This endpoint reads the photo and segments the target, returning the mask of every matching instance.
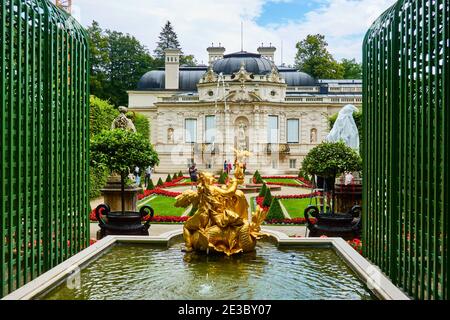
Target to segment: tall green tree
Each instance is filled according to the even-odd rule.
[[[158,67],[164,67],[164,61],[165,55],[164,50],[170,48],[174,49],[175,48],[181,50],[180,63],[182,65],[193,66],[197,65],[197,61],[193,55],[184,55],[177,35],[171,22],[167,21],[163,27],[160,33],[159,38],[156,49],[154,51],[155,60],[157,60]]]
[[[174,30],[172,23],[168,20],[163,27],[160,33],[159,38],[156,49],[154,50],[154,54],[156,59],[164,60],[165,55],[164,50],[169,48],[182,50],[178,38],[178,36]]]
[[[94,21],[88,29],[91,55],[91,93],[99,98],[108,100],[115,105],[126,105],[128,102],[127,90],[135,89],[140,78],[144,73],[157,67],[155,60],[150,54],[147,48],[140,43],[136,38],[128,34],[124,34],[120,32],[108,30],[102,30],[98,23]]]
[[[343,68],[344,72],[343,77],[345,79],[362,79],[362,65],[361,63],[357,63],[355,59],[342,59],[341,64]]]
[[[106,98],[107,94],[105,91],[105,85],[108,79],[107,68],[110,62],[109,57],[108,44],[108,40],[97,21],[93,21],[91,26],[87,28],[88,38],[89,42],[91,70],[90,79],[90,93],[99,97]]]
[[[315,78],[328,79],[342,79],[344,75],[344,70],[342,65],[335,60],[327,48],[328,44],[325,40],[325,36],[319,34],[314,35],[309,35],[303,40],[297,43],[296,48],[297,48],[297,52],[295,60],[295,66],[300,70],[309,74]]]
[[[126,105],[128,102],[128,97],[126,91],[131,89],[135,89],[140,78],[153,67],[153,59],[146,48],[134,37],[128,34],[124,34],[120,32],[107,30],[106,34],[108,38],[109,46],[109,56],[110,62],[108,70],[109,76],[109,83],[108,92],[112,95],[111,100],[115,105]]]

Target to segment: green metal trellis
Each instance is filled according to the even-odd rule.
[[[88,194],[89,168],[88,164],[89,122],[89,84],[88,47],[86,34],[77,22],[47,0],[0,0],[0,92],[0,141],[1,145],[0,164],[0,297],[16,289],[84,248],[88,245],[89,223],[88,219],[89,203]]]
[[[402,0],[386,11],[373,25],[366,35],[363,52],[364,78],[364,190],[363,197],[365,217],[364,222],[364,254],[382,269],[394,282],[415,299],[449,299],[449,256],[450,178],[449,174],[450,144],[449,67],[450,63],[449,32],[450,1],[446,0]]]

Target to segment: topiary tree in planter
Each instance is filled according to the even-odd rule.
[[[340,141],[338,142],[324,142],[312,149],[307,155],[303,161],[302,168],[307,174],[314,175],[325,178],[329,178],[334,181],[337,176],[345,172],[349,172],[360,171],[362,168],[362,160],[359,154],[354,150],[348,147],[344,142]],[[332,188],[332,198],[334,199],[334,188]],[[333,204],[332,212],[334,212],[334,200]]]
[[[119,174],[121,179],[122,207],[122,214],[125,210],[124,197],[124,192],[125,182],[129,173],[136,166],[143,168],[150,166],[159,165],[159,160],[158,155],[148,140],[141,135],[128,130],[118,129],[106,130],[94,136],[91,140],[90,146],[91,154],[91,165],[97,167],[102,167],[106,168],[112,172]]]
[[[178,177],[183,177],[183,174],[181,170],[180,170],[178,174]]]
[[[172,178],[170,174],[169,173],[166,179],[166,182],[172,182]]]
[[[221,184],[226,184],[227,176],[228,175],[224,172],[221,172],[220,177],[219,175],[218,183]]]
[[[269,207],[271,205],[273,198],[273,196],[271,194],[270,188],[266,188],[266,191],[262,205],[265,207]]]
[[[155,189],[154,183],[153,183],[152,179],[149,179],[149,180],[146,190],[151,190]]]
[[[259,193],[259,197],[264,197],[266,193],[267,189],[267,187],[266,183],[263,183],[263,187],[262,185],[260,192]]]
[[[162,179],[160,178],[159,178],[157,183],[157,187],[160,187],[164,185],[164,183]]]
[[[273,199],[266,217],[266,220],[278,219],[280,220],[285,218],[279,199],[275,197]]]

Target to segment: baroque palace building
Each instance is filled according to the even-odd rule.
[[[151,127],[151,141],[160,157],[158,172],[172,172],[186,169],[193,161],[200,170],[221,171],[225,160],[234,162],[234,149],[251,151],[252,155],[247,162],[247,168],[251,173],[257,169],[264,174],[293,174],[298,172],[301,162],[310,149],[323,141],[329,131],[329,117],[349,103],[361,108],[362,98],[362,80],[317,80],[305,73],[283,66],[276,66],[274,62],[275,47],[258,47],[258,54],[243,51],[225,55],[225,47],[208,47],[209,66],[186,67],[179,64],[180,52],[175,49],[166,49],[165,68],[145,73],[137,85],[137,89],[129,92],[129,110],[141,113],[149,118]]]

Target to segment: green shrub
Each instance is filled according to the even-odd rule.
[[[219,177],[218,182],[220,184],[225,184],[225,181],[223,173],[221,173]]]
[[[267,189],[267,187],[266,183],[263,183],[263,184],[259,193],[259,194],[260,197],[264,197],[266,193]]]
[[[146,189],[149,190],[151,190],[155,189],[154,183],[153,183],[152,179],[149,179],[149,182]]]
[[[256,181],[257,184],[261,184],[265,183],[262,177],[260,175]]]
[[[137,133],[141,134],[144,138],[150,141],[150,126],[149,121],[145,115],[135,112],[129,112],[125,115],[133,122],[136,129]]]
[[[100,191],[105,185],[107,181],[109,175],[109,171],[108,170],[98,166],[94,167],[91,166],[90,171],[90,191],[89,193],[90,199],[94,199],[100,197],[101,195],[101,191]]]
[[[256,170],[253,176],[254,179],[256,180],[259,175],[260,177],[260,174],[258,170]]]
[[[360,171],[362,167],[362,160],[359,154],[354,150],[348,147],[344,142],[340,141],[338,142],[324,142],[312,149],[303,160],[302,167],[305,172],[311,175],[315,175],[327,178],[335,178],[336,176],[346,172]]]
[[[172,179],[170,174],[169,173],[165,181],[168,182],[172,182]]]
[[[312,176],[306,172],[302,167],[299,171],[298,176],[299,178],[303,178],[309,181],[312,181]]]
[[[183,177],[184,176],[181,170],[180,170],[178,174],[179,177]]]
[[[172,177],[172,179],[177,179],[178,177],[177,173],[174,173]]]
[[[112,105],[107,101],[98,98],[92,95],[90,98],[90,135],[91,139],[94,135],[101,133],[103,130],[111,130],[111,125],[115,118],[119,115],[119,111]]]
[[[160,177],[157,183],[158,188],[159,187],[164,185],[164,183]]]
[[[282,210],[280,202],[278,198],[273,198],[273,199],[266,217],[267,220],[276,219],[284,219],[285,217]]]
[[[269,207],[271,205],[273,198],[273,196],[271,194],[270,188],[266,188],[266,191],[262,205],[265,207]]]

